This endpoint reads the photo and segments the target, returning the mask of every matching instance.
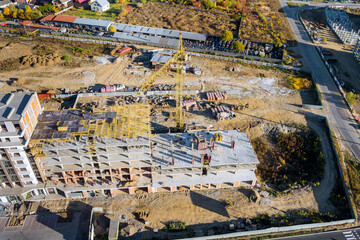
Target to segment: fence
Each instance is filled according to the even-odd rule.
[[[138,95],[137,92],[138,94],[137,90],[132,92],[107,92],[103,93],[99,92],[91,93],[63,94],[56,94],[55,97],[58,98],[66,98],[74,96],[76,96],[76,103],[79,97],[105,96],[133,96]],[[152,95],[175,95],[177,91],[147,91],[143,94],[147,96]],[[183,94],[186,95],[194,95],[199,93],[199,90],[183,90]]]
[[[302,69],[298,67],[287,66],[278,64],[276,64],[266,62],[262,62],[249,60],[236,58],[227,57],[211,55],[204,54],[198,53],[187,52],[190,56],[194,56],[203,57],[220,60],[232,61],[237,62],[242,62],[250,64],[273,67],[289,70],[293,70],[298,71]]]
[[[289,70],[299,71],[302,68],[296,67],[288,66],[277,64],[266,62],[262,62],[243,59],[232,57],[218,56],[206,54],[196,53],[187,51],[186,53],[192,56],[196,56],[209,58],[214,59],[223,60],[227,61],[242,62],[250,64],[273,67]],[[106,37],[103,38],[109,41],[98,40],[97,37],[74,34],[74,36],[83,37],[88,37],[86,38],[68,37],[56,35],[39,34],[40,37],[52,38],[65,40],[72,41],[78,41],[95,43],[102,44],[118,45],[120,43],[116,42],[112,42],[115,40],[111,38],[104,38]],[[167,47],[164,45],[150,44],[159,47]],[[247,56],[247,55],[243,57],[249,58],[256,57],[252,56]],[[88,38],[95,38],[93,39],[86,39]],[[145,44],[143,43],[137,43],[140,44]],[[258,56],[257,59],[259,59]]]

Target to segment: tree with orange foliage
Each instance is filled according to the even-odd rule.
[[[3,14],[7,16],[11,15],[11,10],[8,8],[4,8],[3,13]]]

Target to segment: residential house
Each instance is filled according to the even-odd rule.
[[[102,12],[106,11],[110,9],[110,3],[106,0],[98,0],[94,1],[91,5],[91,10],[97,12]]]

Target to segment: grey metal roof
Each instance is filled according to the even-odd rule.
[[[162,37],[156,36],[152,36],[136,33],[119,32],[115,32],[113,36],[111,37],[119,39],[120,41],[124,41],[138,43],[145,43],[164,45],[172,47],[177,47],[178,45],[179,40],[177,39],[167,39]]]
[[[97,0],[94,2],[96,2],[102,7],[110,4],[109,3],[107,0]]]
[[[181,32],[182,34],[184,39],[201,41],[205,41],[208,35],[204,34],[196,33],[182,31],[167,29],[157,28],[142,26],[126,24],[116,23],[115,26],[117,30],[118,31],[122,32],[135,33],[139,33],[153,35],[171,38],[179,38],[180,34]]]
[[[32,97],[36,93],[22,93],[18,92],[20,93],[12,93],[0,94],[0,120],[1,122],[8,121],[17,121],[21,119],[21,115],[26,111],[29,105],[28,104]]]
[[[166,55],[156,54],[154,55],[153,55],[150,61],[150,62],[155,63],[162,63],[164,64],[168,62],[172,57],[171,55]]]
[[[84,18],[78,18],[73,22],[76,24],[87,25],[92,26],[105,27],[109,27],[114,22],[110,21],[98,19]]]

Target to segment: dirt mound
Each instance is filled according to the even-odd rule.
[[[25,56],[21,59],[20,63],[25,66],[37,67],[42,66],[51,66],[55,64],[56,63],[61,61],[61,57],[58,54],[54,53],[52,54],[47,54],[42,56],[32,55]]]

